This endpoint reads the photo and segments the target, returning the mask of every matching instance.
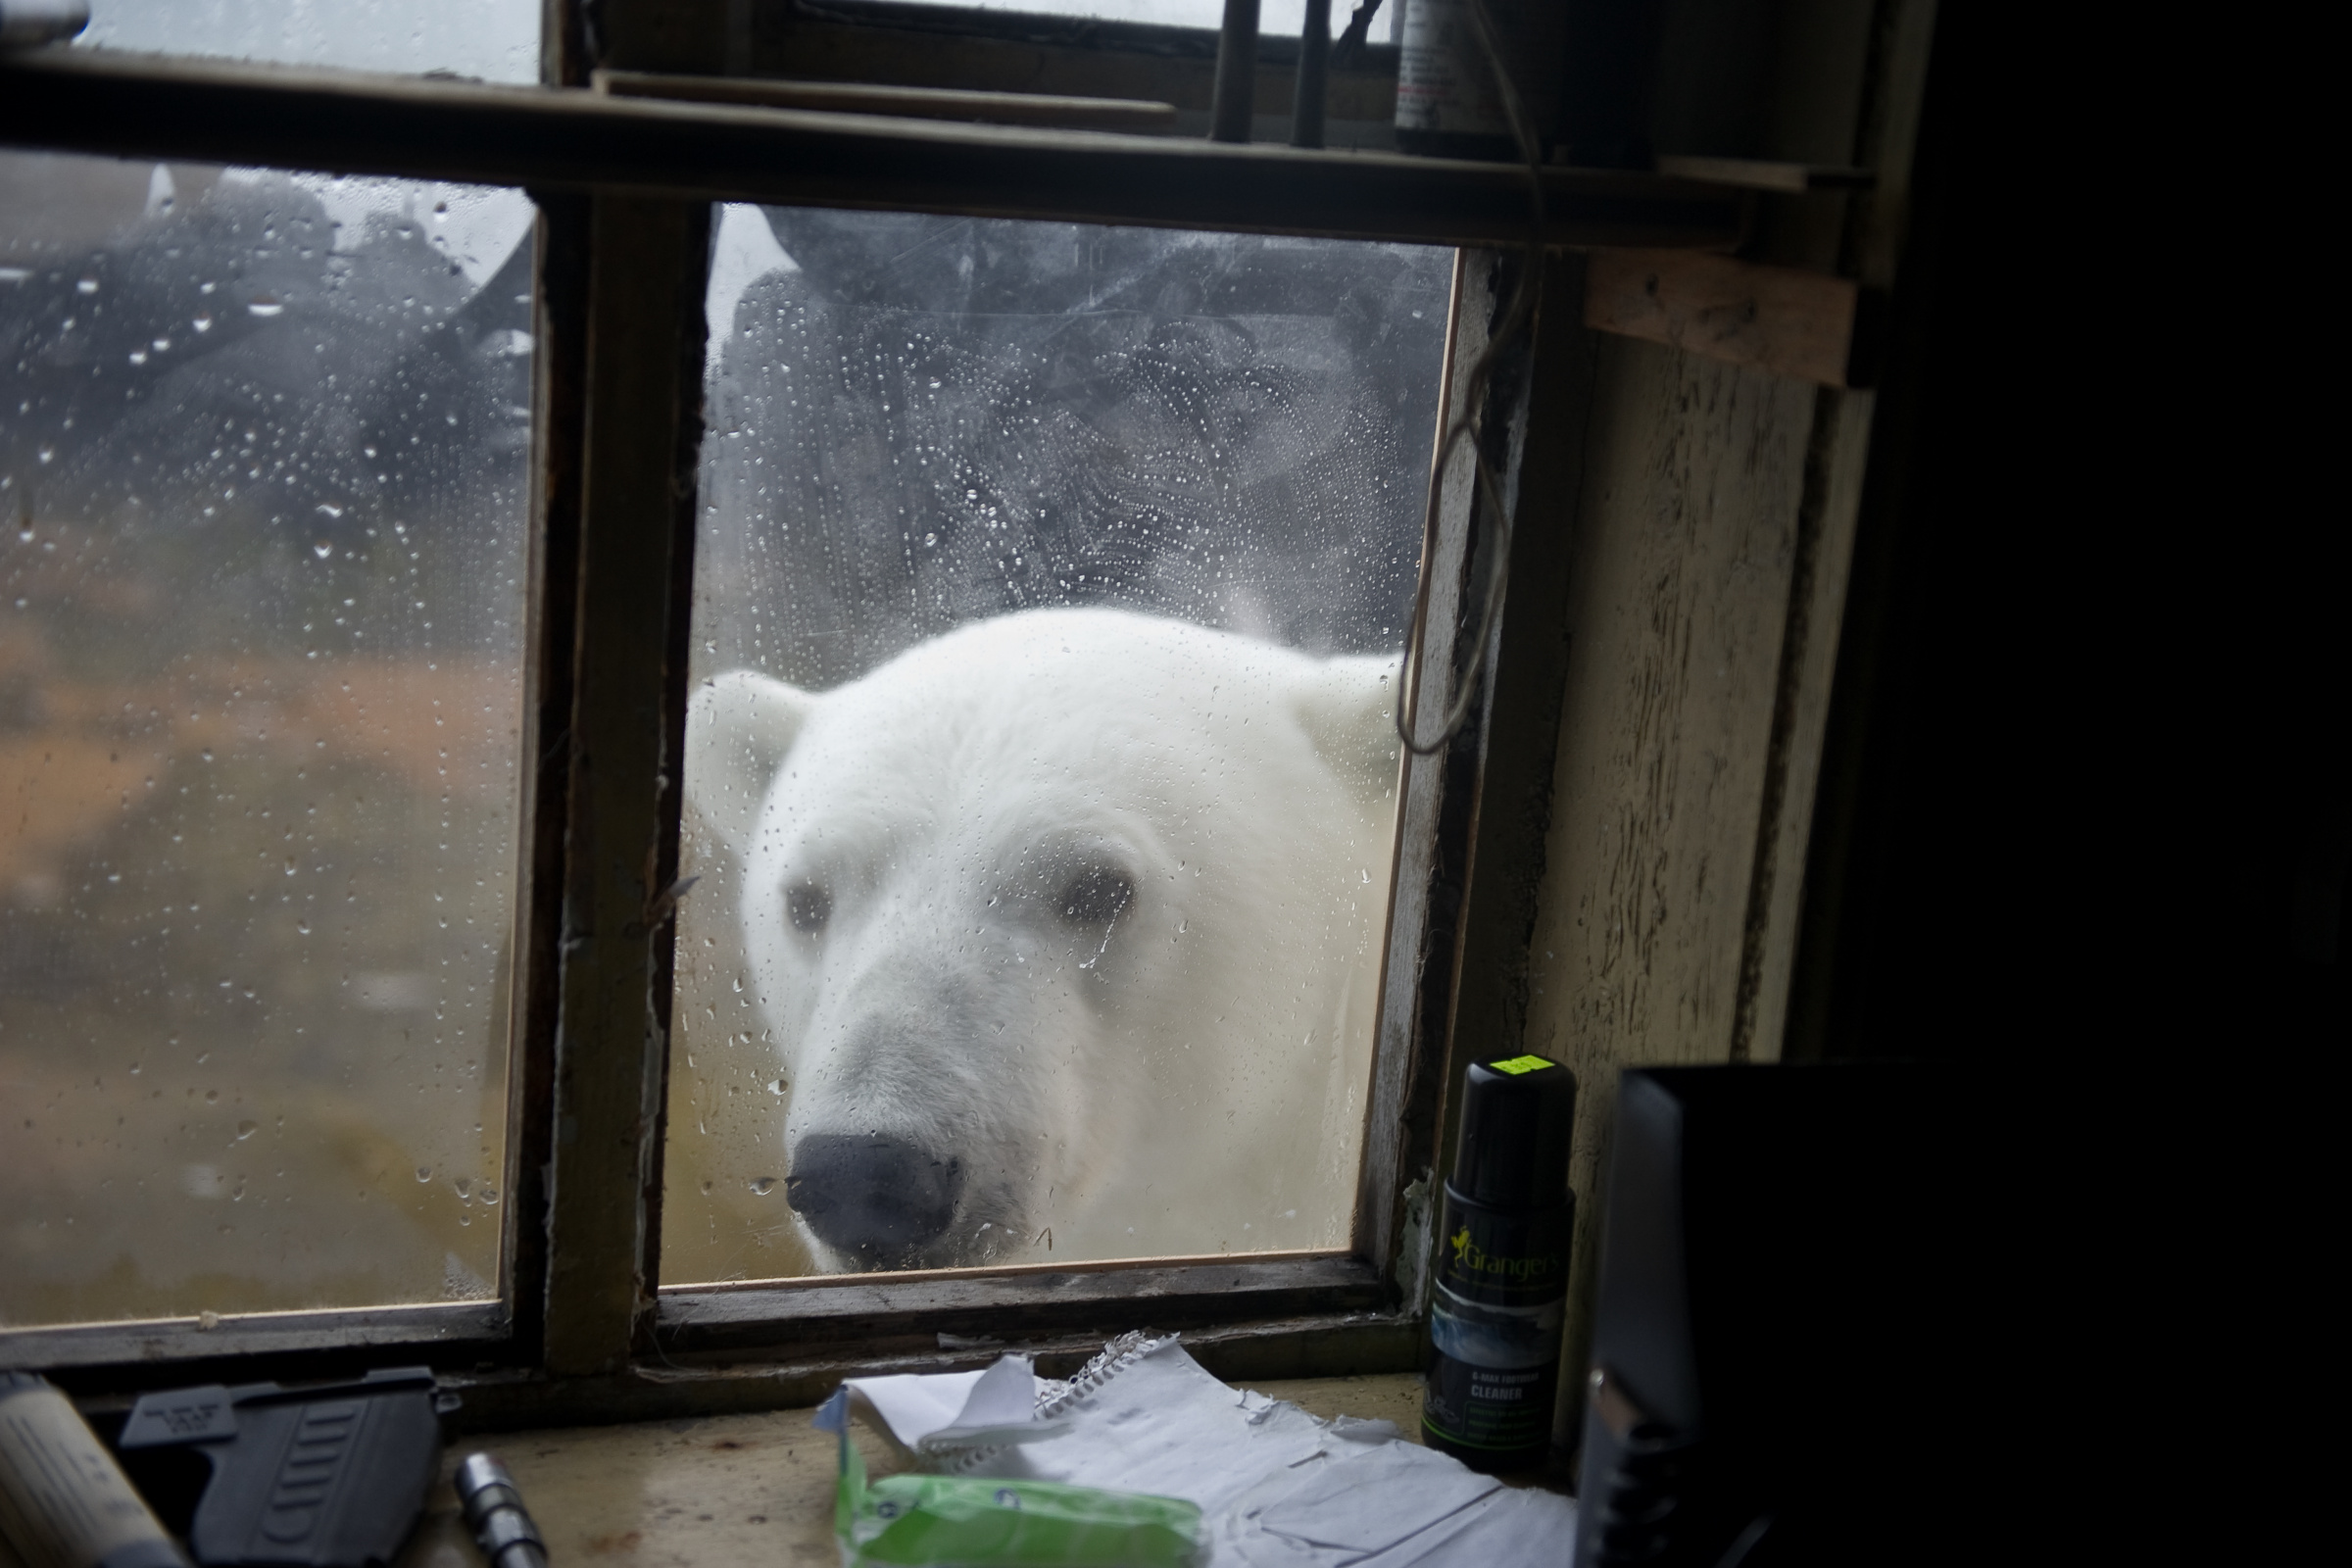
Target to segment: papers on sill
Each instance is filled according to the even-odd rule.
[[[1229,1388],[1198,1365],[1171,1336],[1155,1340],[1132,1334],[1119,1338],[1068,1383],[1035,1379],[1028,1359],[1008,1355],[982,1373],[850,1379],[851,1400],[904,1447],[948,1474],[1066,1483],[1186,1498],[1202,1508],[1213,1568],[1389,1568],[1481,1561],[1494,1565],[1568,1563],[1574,1536],[1575,1503],[1552,1494],[1507,1488],[1447,1456],[1403,1440],[1389,1421],[1320,1420],[1297,1406]]]

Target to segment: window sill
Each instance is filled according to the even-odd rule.
[[[380,1362],[388,1358],[367,1351],[413,1347],[412,1359],[446,1363],[460,1359],[468,1347],[478,1347],[484,1357],[495,1357],[508,1340],[508,1309],[498,1300],[317,1311],[266,1312],[29,1328],[0,1333],[0,1361],[23,1370],[45,1371],[75,1367],[126,1367],[152,1387],[158,1378],[140,1368],[238,1357],[242,1360],[325,1351],[357,1352],[360,1359]]]
[[[664,1290],[660,1304],[656,1342],[671,1357],[787,1347],[799,1350],[903,1348],[977,1348],[1010,1338],[1026,1343],[1037,1335],[1085,1331],[1098,1335],[1133,1328],[1188,1329],[1236,1319],[1375,1312],[1385,1304],[1379,1277],[1367,1263],[1346,1254],[1294,1254],[1248,1257],[1182,1259],[1144,1264],[1048,1265],[826,1281],[768,1282]]]
[[[441,1387],[462,1396],[462,1413],[455,1418],[464,1431],[490,1431],[743,1414],[816,1404],[848,1376],[978,1370],[1011,1348],[1032,1356],[1043,1376],[1071,1376],[1102,1348],[1106,1337],[1129,1327],[1179,1328],[1173,1314],[1140,1310],[1111,1317],[1113,1328],[1071,1328],[1058,1333],[1022,1334],[1004,1344],[977,1338],[942,1345],[936,1335],[895,1334],[757,1358],[718,1352],[686,1355],[662,1348],[615,1373],[565,1377],[499,1369],[444,1373]],[[1222,1325],[1183,1329],[1185,1348],[1218,1378],[1247,1381],[1405,1373],[1421,1365],[1426,1328],[1419,1318],[1377,1311],[1333,1311],[1234,1322],[1229,1300]]]
[[[486,1446],[507,1462],[556,1562],[758,1564],[762,1568],[832,1567],[840,1558],[830,1531],[836,1461],[834,1442],[809,1426],[810,1409],[798,1409],[590,1428],[536,1429],[451,1444],[426,1518],[400,1560],[401,1568],[466,1568],[479,1563],[447,1480],[462,1455]],[[1328,1418],[1342,1414],[1394,1421],[1402,1434],[1417,1441],[1421,1383],[1411,1372],[1379,1375],[1250,1382],[1250,1387]],[[872,1476],[896,1473],[906,1464],[863,1422],[852,1423],[853,1436]]]

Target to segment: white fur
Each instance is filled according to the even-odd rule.
[[[1344,1246],[1353,1199],[1394,829],[1393,661],[1305,655],[1176,621],[1097,608],[1033,612],[974,624],[916,647],[855,682],[820,696],[741,670],[702,689],[689,718],[688,796],[700,829],[741,871],[741,938],[789,1090],[786,1159],[813,1133],[876,1134],[944,1150],[962,1162],[966,1184],[948,1232],[906,1263],[924,1266]],[[1133,887],[1107,923],[1072,921],[1062,890],[1089,875]],[[790,912],[796,887],[805,916],[831,901],[821,927],[801,930]],[[830,1268],[852,1265],[808,1233],[813,1253]]]

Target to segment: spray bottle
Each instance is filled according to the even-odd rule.
[[[1427,1361],[1423,1425],[1426,1443],[1485,1472],[1539,1468],[1548,1455],[1557,1387],[1574,1207],[1566,1177],[1577,1089],[1573,1073],[1546,1058],[1531,1054],[1470,1064],[1465,1075],[1454,1172],[1445,1186]]]

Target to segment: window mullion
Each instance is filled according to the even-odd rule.
[[[610,1371],[624,1363],[652,1309],[660,1190],[660,1130],[669,1014],[669,927],[676,860],[688,613],[703,330],[701,307],[710,222],[709,204],[598,194],[591,203],[580,518],[551,1191],[549,1199],[545,1365],[559,1375]]]
[[[1567,654],[1567,565],[1583,445],[1568,434],[1583,430],[1590,407],[1592,346],[1582,320],[1583,259],[1550,252],[1542,306],[1522,345],[1499,356],[1477,441],[1497,474],[1512,519],[1504,594],[1484,660],[1476,660],[1494,537],[1475,514],[1468,451],[1458,449],[1446,467],[1430,572],[1430,599],[1416,660],[1419,737],[1430,742],[1475,662],[1482,687],[1458,732],[1440,753],[1407,758],[1376,1073],[1357,1215],[1356,1250],[1414,1294],[1423,1265],[1412,1186],[1444,1166],[1446,1091],[1469,1059],[1516,1051],[1525,1026],[1529,928],[1544,871],[1544,844]],[[1521,255],[1466,250],[1459,264],[1444,418],[1450,424],[1472,396],[1460,373],[1484,355],[1491,325],[1506,312]],[[1490,800],[1491,778],[1511,793]]]
[[[1546,255],[1543,302],[1523,347],[1499,363],[1481,440],[1498,474],[1511,521],[1505,593],[1493,633],[1477,720],[1464,728],[1479,731],[1475,815],[1464,838],[1456,952],[1439,1082],[1448,1093],[1471,1060],[1517,1054],[1526,1032],[1531,930],[1544,875],[1552,780],[1571,639],[1570,561],[1591,414],[1596,339],[1583,321],[1586,265],[1582,256],[1555,252]],[[1436,1170],[1449,1169],[1455,1131],[1441,1109],[1435,1128]],[[1487,566],[1482,556],[1471,574],[1483,591]]]
[[[1474,765],[1477,725],[1433,756],[1403,755],[1398,800],[1397,834],[1364,1151],[1354,1221],[1354,1251],[1404,1288],[1406,1310],[1418,1311],[1417,1285],[1399,1255],[1413,1223],[1414,1199],[1406,1189],[1425,1175],[1434,1144],[1429,1130],[1439,1090],[1435,1080],[1451,990],[1454,916],[1459,897],[1458,858],[1468,812],[1467,766]],[[1435,538],[1426,541],[1421,564],[1427,603],[1408,655],[1418,715],[1442,714],[1452,703],[1455,673],[1463,666],[1461,610],[1471,589],[1464,575],[1470,564],[1471,483],[1468,464],[1455,463],[1444,474]],[[1464,250],[1456,255],[1437,438],[1458,417],[1470,391],[1461,371],[1477,360],[1487,341],[1495,308],[1493,253]],[[1433,735],[1442,720],[1424,715],[1418,732]]]

